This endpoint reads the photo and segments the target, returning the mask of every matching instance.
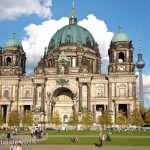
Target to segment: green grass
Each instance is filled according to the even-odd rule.
[[[80,142],[70,142],[70,138],[66,137],[62,137],[64,138],[48,138],[48,139],[44,141],[40,141],[36,144],[41,145],[97,145],[98,147],[99,143],[98,138],[88,137],[82,137],[80,138]],[[108,142],[109,141],[104,141],[104,145],[115,146],[150,146],[150,138],[144,138],[146,139],[140,138],[113,138],[112,141]]]
[[[87,130],[79,131],[71,130],[63,131],[59,131],[59,132],[55,130],[50,130],[52,131],[47,131],[43,132],[46,134],[47,133],[50,135],[98,135],[98,131]],[[125,131],[118,132],[116,131],[103,131],[103,134],[107,134],[107,133],[111,132],[113,136],[117,135],[122,136],[127,136],[125,135],[130,136],[150,136],[150,131],[129,131],[131,132]]]

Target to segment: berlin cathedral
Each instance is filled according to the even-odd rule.
[[[135,65],[133,61],[133,55],[134,49],[131,40],[126,33],[120,31],[114,35],[110,43],[110,46],[108,50],[109,62],[107,74],[101,74],[101,56],[99,48],[92,35],[88,30],[82,27],[77,24],[77,18],[75,14],[74,8],[72,8],[72,14],[68,21],[68,25],[64,26],[53,35],[41,59],[34,70],[34,74],[31,76],[26,76],[26,53],[20,41],[19,41],[14,37],[6,41],[4,45],[0,50],[0,111],[4,119],[4,123],[6,123],[6,118],[9,117],[9,113],[13,110],[18,110],[19,114],[21,115],[28,111],[32,111],[34,116],[34,124],[43,123],[45,124],[50,123],[51,118],[56,111],[58,112],[62,121],[62,125],[67,123],[72,113],[74,112],[79,116],[79,120],[81,120],[84,112],[89,111],[91,115],[93,124],[99,124],[99,118],[104,110],[108,110],[111,114],[113,123],[115,123],[116,115],[120,110],[124,111],[127,118],[129,118],[134,108],[139,107],[140,103],[136,96],[136,82],[137,76],[135,73]]]

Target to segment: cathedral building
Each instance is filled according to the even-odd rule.
[[[77,25],[77,19],[73,7],[71,16],[69,20],[69,24],[57,31],[50,40],[44,54],[34,70],[34,75],[30,76],[26,76],[26,54],[21,43],[14,37],[9,39],[0,50],[0,111],[4,119],[4,124],[9,116],[9,113],[13,110],[18,110],[21,116],[27,111],[32,111],[34,115],[34,123],[37,124],[41,123],[42,124],[50,123],[50,119],[57,110],[64,125],[67,123],[72,113],[75,112],[79,116],[79,120],[81,120],[84,112],[89,111],[92,117],[93,124],[99,124],[99,118],[104,110],[109,110],[112,117],[113,123],[115,123],[117,113],[122,109],[129,120],[131,113],[135,107],[139,107],[139,101],[136,97],[136,80],[137,76],[135,73],[135,65],[133,61],[133,55],[134,49],[131,40],[126,33],[120,31],[113,36],[108,51],[109,58],[108,73],[102,75],[101,70],[101,50],[98,49],[98,45],[89,31],[83,27]]]

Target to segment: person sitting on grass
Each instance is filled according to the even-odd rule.
[[[108,134],[107,133],[106,140],[107,141],[111,141],[110,135]]]

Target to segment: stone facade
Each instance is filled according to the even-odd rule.
[[[84,111],[88,111],[91,112],[94,124],[98,124],[99,118],[104,110],[108,109],[111,113],[113,121],[115,124],[116,114],[121,110],[123,110],[129,119],[131,113],[134,108],[139,106],[139,102],[136,98],[136,81],[137,75],[135,75],[135,66],[133,62],[133,49],[132,42],[124,41],[116,41],[110,43],[110,47],[108,51],[109,59],[108,74],[101,74],[101,57],[97,45],[92,45],[89,36],[85,44],[77,43],[73,43],[69,41],[69,36],[67,36],[66,43],[57,43],[57,45],[49,46],[34,71],[34,76],[26,76],[25,71],[26,55],[22,47],[11,45],[13,46],[4,46],[0,53],[0,112],[2,113],[5,123],[10,111],[17,109],[21,115],[28,110],[32,111],[34,115],[34,124],[42,123],[43,124],[50,123],[50,119],[56,110],[58,112],[62,120],[63,124],[67,123],[71,114],[75,111],[81,119]],[[70,22],[73,23],[72,20],[76,18],[70,18]]]

